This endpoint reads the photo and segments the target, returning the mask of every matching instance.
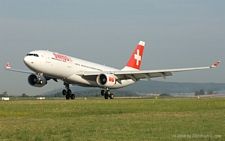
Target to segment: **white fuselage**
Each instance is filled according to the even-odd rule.
[[[77,74],[90,71],[91,72],[98,72],[100,73],[104,71],[118,71],[118,69],[113,68],[102,65],[87,61],[68,56],[64,55],[54,52],[42,50],[38,50],[28,53],[26,57],[25,55],[24,61],[25,65],[30,69],[36,73],[43,73],[43,75],[48,77],[51,78],[60,79],[67,83],[71,84],[75,84],[83,86],[98,87],[102,87],[104,86],[99,86],[96,81],[96,78],[92,78],[78,75]],[[116,84],[108,88],[120,88],[134,83],[134,81],[130,79],[126,79],[128,80],[122,80],[120,83],[116,82],[114,83]]]

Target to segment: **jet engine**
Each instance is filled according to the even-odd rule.
[[[47,84],[47,81],[45,77],[43,76],[42,75],[38,81],[38,79],[37,75],[33,74],[31,74],[28,78],[28,82],[31,86],[38,87],[42,87]]]
[[[115,76],[107,74],[101,74],[97,76],[96,81],[98,85],[108,87],[115,85],[116,82],[115,77]]]

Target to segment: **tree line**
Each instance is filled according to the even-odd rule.
[[[195,96],[209,94],[218,94],[216,93],[212,90],[208,90],[207,92],[202,89],[198,91],[195,91]]]
[[[1,95],[0,93],[0,97],[8,97],[9,96],[7,91],[4,91]],[[20,96],[23,97],[30,97],[26,94],[24,93]]]

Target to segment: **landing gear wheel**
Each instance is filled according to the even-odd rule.
[[[62,92],[63,95],[66,95],[67,93],[68,92],[64,89]]]
[[[109,96],[110,95],[110,91],[108,90],[107,90],[104,92],[106,93],[104,94]]]
[[[73,94],[72,93],[71,89],[69,88],[69,84],[65,82],[64,83],[66,90],[65,88],[62,92],[63,95],[66,95],[66,99],[69,100],[71,97],[71,99],[75,99],[75,95]]]
[[[114,95],[112,94],[110,94],[110,99],[114,99]]]
[[[104,96],[105,94],[105,90],[101,90],[101,95]]]
[[[69,89],[68,88],[67,94],[71,95],[72,93],[73,92]]]
[[[108,95],[106,93],[104,97],[106,98],[104,99],[108,99]]]
[[[70,99],[70,95],[67,94],[66,97],[67,101],[68,100]]]
[[[75,99],[75,94],[71,94],[71,96],[70,96],[72,100]]]
[[[114,99],[114,97],[113,93],[110,93],[110,91],[107,87],[106,90],[101,90],[101,95],[104,96],[105,99],[111,98],[109,99]]]

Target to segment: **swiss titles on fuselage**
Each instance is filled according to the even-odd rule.
[[[72,59],[69,57],[61,54],[55,53],[53,53],[54,57],[52,57],[52,59],[61,61],[66,62],[72,62]]]

